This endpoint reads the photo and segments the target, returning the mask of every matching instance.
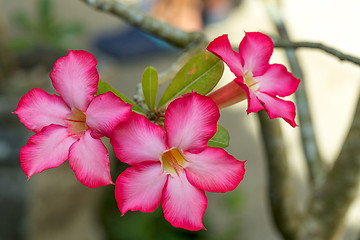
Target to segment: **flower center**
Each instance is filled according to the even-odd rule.
[[[67,115],[66,122],[67,120],[67,125],[69,133],[73,136],[79,137],[84,135],[87,128],[86,123],[86,115],[80,110],[76,108],[74,108],[71,113]]]
[[[244,75],[244,81],[245,83],[251,90],[256,91],[258,90],[259,86],[257,85],[258,83],[253,77],[252,73],[250,71],[246,71]]]
[[[172,148],[172,149],[166,151],[161,155],[161,159],[162,167],[163,172],[168,173],[172,175],[178,174],[179,169],[180,170],[185,166],[187,162],[186,158],[182,152],[182,151],[176,148]]]

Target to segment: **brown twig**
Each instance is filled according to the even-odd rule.
[[[300,64],[295,53],[295,49],[286,49],[286,55],[289,61],[290,67],[293,73],[296,77],[300,78],[301,81],[297,90],[295,93],[297,108],[298,115],[300,122],[300,129],[302,141],[302,146],[304,151],[309,173],[310,179],[313,187],[317,188],[321,185],[325,177],[325,173],[323,161],[320,156],[316,139],[315,132],[313,126],[307,95],[305,90],[305,86],[306,82],[304,78]],[[274,5],[268,4],[267,9],[274,23],[281,38],[285,41],[289,41],[289,37],[283,20],[282,15],[277,4]]]
[[[327,239],[331,240],[338,239],[341,227],[343,225],[346,214],[349,207],[356,196],[359,187],[360,171],[360,98],[356,109],[356,114],[351,127],[340,154],[329,174],[326,177],[319,154],[315,155],[314,148],[317,145],[310,145],[316,143],[314,133],[307,127],[312,126],[309,109],[306,99],[305,90],[302,85],[298,90],[296,95],[301,125],[304,148],[309,168],[310,168],[315,188],[311,189],[311,198],[307,210],[304,214],[303,219],[299,225],[297,239],[302,240],[308,239],[317,240]],[[291,44],[294,46],[303,46],[321,49],[332,54],[342,60],[347,59],[353,62],[356,58],[342,53],[336,50],[317,43],[305,44],[303,42],[299,44]],[[285,41],[289,40],[285,26],[282,20],[280,12],[274,8],[269,8],[270,12],[280,35]],[[294,49],[287,49],[286,51],[291,67],[295,67],[293,71],[301,70],[295,55]],[[305,122],[309,123],[304,130],[303,121],[301,117],[305,117]],[[284,44],[281,46],[291,46]],[[300,111],[305,110],[305,112]]]
[[[336,236],[340,227],[342,226],[345,216],[350,205],[355,198],[357,194],[360,182],[360,96],[359,96],[354,119],[339,156],[329,174],[323,187],[315,194],[308,211],[308,216],[305,220],[300,233],[300,239],[304,240],[307,239],[337,239]]]
[[[205,35],[200,32],[186,32],[178,28],[168,24],[155,18],[154,18],[145,12],[135,7],[126,4],[116,0],[81,0],[94,8],[106,12],[111,13],[121,18],[128,23],[140,29],[145,32],[164,40],[169,43],[175,46],[182,48],[188,47],[192,44],[205,39]]]
[[[307,41],[293,42],[288,40],[282,39],[272,38],[274,45],[275,48],[296,49],[299,48],[308,48],[317,49],[323,51],[332,55],[343,61],[347,61],[353,63],[357,65],[360,65],[360,58],[347,54],[343,53],[340,51],[334,48],[327,46],[322,43],[314,42],[305,42]]]
[[[258,113],[260,122],[262,137],[266,155],[267,157],[268,179],[268,187],[267,187],[270,200],[270,204],[274,221],[278,229],[284,238],[288,240],[295,239],[300,219],[298,206],[296,205],[294,189],[291,183],[291,175],[287,159],[286,148],[280,126],[277,120],[270,120],[266,112],[261,111]]]

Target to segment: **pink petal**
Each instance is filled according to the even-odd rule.
[[[217,122],[220,116],[218,108],[211,98],[194,93],[188,93],[170,103],[165,114],[165,128],[168,138],[168,146],[182,149],[184,151],[199,152],[205,148],[209,140],[216,132],[217,126]]]
[[[160,204],[163,190],[168,176],[162,172],[160,163],[146,162],[147,163],[142,163],[126,169],[125,171],[121,173],[116,181],[115,188],[115,195],[119,209],[123,215],[129,210],[134,211],[149,212],[153,212]]]
[[[51,95],[41,89],[32,89],[25,95],[21,99],[15,112],[14,113],[18,115],[20,121],[30,130],[35,132],[39,132],[43,127],[53,124],[61,125],[66,126],[65,120],[66,115],[71,112],[69,108],[59,96],[55,95]]]
[[[24,172],[29,178],[36,173],[42,172],[44,170],[57,167],[67,160],[70,146],[78,139],[69,136],[66,128],[61,126],[55,125],[51,125],[43,128],[42,130],[31,137],[26,145],[22,148],[20,152],[20,156],[21,166]]]
[[[278,117],[282,118],[287,122],[293,127],[296,127],[297,125],[295,122],[295,116],[296,114],[295,107],[294,103],[290,101],[286,101],[260,92],[256,95],[263,104],[264,104],[264,108],[268,114],[271,119]]]
[[[97,88],[99,77],[96,67],[97,63],[96,59],[89,53],[85,51],[75,51],[69,50],[68,54],[58,59],[55,63],[52,71],[50,74],[54,88],[61,96],[70,108],[76,107],[82,111],[85,112],[94,95],[97,91]]]
[[[231,191],[235,189],[243,178],[245,172],[244,163],[246,162],[237,161],[234,157],[230,155],[224,150],[220,148],[207,148],[199,154],[185,153],[186,158],[189,162],[185,169],[186,175],[190,183],[196,187],[203,190],[211,192],[222,192]]]
[[[104,136],[110,137],[114,129],[118,123],[125,120],[130,116],[131,110],[131,105],[121,100],[121,99],[111,92],[107,92],[107,93],[96,96],[90,104],[86,112],[86,123],[92,131],[92,137],[98,138]]]
[[[167,149],[164,131],[161,127],[151,123],[148,119],[141,115],[132,112],[128,120],[124,122],[120,122],[115,129],[111,138],[111,143],[117,157],[121,161],[131,165],[146,161],[160,161],[161,154]]]
[[[225,34],[221,36],[220,36],[215,39],[208,45],[207,50],[211,52],[217,56],[221,59],[228,65],[230,69],[237,77],[242,76],[243,76],[243,67],[242,69],[243,64],[241,56],[236,52],[233,50],[229,41],[228,36],[229,35]]]
[[[245,35],[239,46],[239,53],[243,59],[244,63],[244,71],[251,71],[254,77],[261,75],[266,71],[269,66],[269,60],[272,54],[273,50],[273,43],[271,39],[267,35],[257,32],[250,32]]]
[[[69,157],[69,163],[75,174],[77,179],[83,184],[91,188],[113,184],[110,174],[110,170],[108,152],[106,148],[100,139],[95,139],[90,136],[90,131],[86,131],[85,135],[81,137],[79,141],[75,142],[70,148]]]
[[[257,112],[260,110],[264,109],[263,105],[261,103],[258,99],[255,94],[246,84],[242,83],[241,79],[239,78],[238,78],[234,80],[245,92],[247,96],[248,103],[247,114],[251,113],[252,112]]]
[[[287,70],[285,66],[278,64],[272,64],[264,74],[260,76],[256,77],[259,87],[259,91],[266,93],[270,95],[283,97],[288,96],[294,93],[298,87],[300,80],[296,78],[290,73]]]
[[[207,207],[207,199],[205,195],[204,191],[198,189],[189,183],[184,172],[180,172],[178,176],[173,177],[169,175],[167,183],[163,192],[162,206],[164,214],[165,219],[171,223],[174,227],[178,227],[193,231],[196,231],[201,229],[205,229],[202,222],[202,219]]]

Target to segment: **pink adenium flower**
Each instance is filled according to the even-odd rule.
[[[236,77],[234,81],[209,95],[217,104],[221,109],[247,98],[248,102],[247,113],[253,112],[257,112],[262,109],[266,111],[271,119],[278,117],[282,118],[292,126],[296,128],[295,117],[295,105],[290,101],[286,101],[280,98],[293,94],[296,90],[299,84],[300,80],[295,78],[292,74],[287,71],[286,67],[280,64],[268,64],[273,51],[273,41],[267,36],[258,32],[251,32],[246,34],[239,46],[239,52],[235,52],[231,46],[227,35],[223,35],[217,38],[210,43],[207,49],[223,60],[229,67]]]
[[[165,114],[164,129],[152,123],[143,116],[133,113],[128,121],[120,123],[115,129],[111,140],[116,156],[122,161],[132,166],[121,173],[115,183],[115,195],[120,212],[124,214],[129,210],[133,211],[152,212],[162,203],[163,210],[165,219],[170,222],[173,226],[193,230],[204,229],[202,221],[207,205],[207,200],[204,191],[217,192],[233,191],[243,178],[244,172],[244,162],[239,161],[220,148],[207,147],[207,143],[216,131],[219,111],[216,105],[210,98],[194,93],[186,94],[170,103]]]
[[[97,90],[99,76],[96,69],[97,61],[90,53],[83,51],[70,51],[67,55],[57,60],[50,75],[54,88],[59,95],[51,95],[41,89],[33,89],[23,96],[15,112],[21,121],[27,128],[35,133],[21,150],[20,155],[21,166],[24,172],[29,178],[33,175],[47,169],[57,167],[68,159],[70,165],[79,181],[85,185],[92,188],[113,183],[110,174],[108,151],[99,138],[105,136],[110,137],[116,124],[128,118],[131,112],[131,106],[110,92],[94,97]]]

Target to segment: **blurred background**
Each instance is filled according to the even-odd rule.
[[[68,49],[81,49],[91,52],[99,62],[98,69],[101,79],[110,83],[131,98],[135,93],[145,67],[151,65],[162,73],[181,55],[182,51],[132,28],[119,18],[96,10],[79,0],[0,0],[0,232],[0,240],[30,240],[67,239],[71,240],[160,239],[263,239],[276,240],[281,239],[273,224],[268,205],[266,186],[266,164],[256,114],[246,115],[246,103],[242,102],[222,111],[220,122],[229,132],[231,137],[228,152],[240,160],[247,160],[245,177],[236,190],[223,194],[206,193],[209,201],[204,221],[207,231],[192,232],[174,228],[163,218],[161,208],[150,214],[130,212],[121,217],[114,198],[114,185],[91,190],[78,182],[67,162],[58,168],[47,170],[34,176],[28,181],[20,167],[19,152],[32,134],[18,120],[11,112],[15,111],[19,98],[36,86],[54,94],[48,75],[56,59],[66,54]],[[330,163],[337,157],[353,116],[355,102],[360,91],[360,68],[351,63],[341,62],[334,57],[317,50],[301,49],[297,51],[302,66],[321,155]],[[356,0],[281,1],[281,11],[292,40],[321,42],[356,56],[360,56],[360,34],[356,31],[360,20],[360,2]],[[208,1],[208,7],[184,17],[185,21],[174,21],[183,29],[203,30],[210,40],[227,32],[232,43],[236,46],[244,36],[244,31],[257,31],[276,36],[276,28],[266,9],[269,0],[252,0],[230,1]],[[282,122],[288,146],[295,186],[298,190],[299,201],[306,199],[306,174],[304,170],[304,158],[300,146],[299,128],[295,129]],[[360,200],[351,207],[344,233],[344,239],[359,239]],[[169,8],[155,8],[156,0],[123,0],[154,14],[158,17],[171,22],[174,18],[166,16]],[[288,65],[283,50],[277,48],[270,62]],[[112,156],[111,162],[113,181],[124,167]],[[227,68],[218,88],[234,78]]]

